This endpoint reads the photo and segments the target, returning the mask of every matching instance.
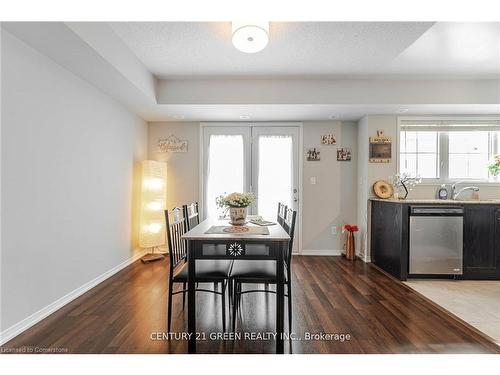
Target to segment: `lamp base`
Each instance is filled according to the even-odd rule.
[[[160,260],[162,260],[166,257],[162,254],[158,253],[149,253],[151,254],[147,254],[141,258],[141,260],[143,263],[147,263]]]

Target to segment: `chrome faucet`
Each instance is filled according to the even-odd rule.
[[[463,188],[458,191],[456,191],[456,186],[462,183],[467,182],[465,181],[458,181],[451,185],[451,192],[452,200],[457,200],[461,193],[468,190],[472,190],[476,192],[480,191],[479,190],[479,187],[473,186],[468,186]]]

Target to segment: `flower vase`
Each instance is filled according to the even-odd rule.
[[[229,208],[230,220],[230,224],[235,225],[243,225],[246,223],[247,211],[247,207],[231,207]]]
[[[354,233],[350,231],[348,233],[347,231],[346,250],[346,259],[352,261],[356,260],[355,259],[355,244]]]

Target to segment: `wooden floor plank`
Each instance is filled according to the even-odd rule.
[[[358,261],[351,262],[339,257],[313,257],[295,256],[293,260],[293,307],[294,311],[292,332],[301,340],[285,341],[285,351],[289,353],[500,353],[499,347],[458,319],[445,313],[416,292],[378,270],[375,266]],[[151,340],[151,334],[166,331],[168,260],[146,264],[136,262],[75,300],[4,345],[3,349],[24,347],[62,348],[71,353],[187,353],[187,341],[183,339],[168,340]],[[221,333],[220,296],[198,292],[197,331],[206,333],[207,340],[198,342],[198,353],[274,353],[274,340],[254,340],[247,337],[237,340],[210,339],[210,334]],[[243,295],[241,314],[238,318],[238,331],[241,335],[253,333],[266,334],[274,331],[275,303],[273,296],[260,293]],[[187,330],[187,311],[182,311],[182,296],[176,295],[173,304],[173,331],[181,333]],[[341,333],[350,335],[350,340],[305,340],[306,333]],[[288,332],[287,320],[284,328]]]

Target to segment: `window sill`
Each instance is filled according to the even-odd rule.
[[[483,186],[490,186],[494,187],[496,186],[500,186],[500,181],[489,181],[459,180],[460,182],[459,186],[468,185],[472,185],[480,187]],[[427,180],[423,180],[422,183],[421,183],[416,186],[440,186],[444,184],[445,185],[451,185],[457,182],[457,181]]]

